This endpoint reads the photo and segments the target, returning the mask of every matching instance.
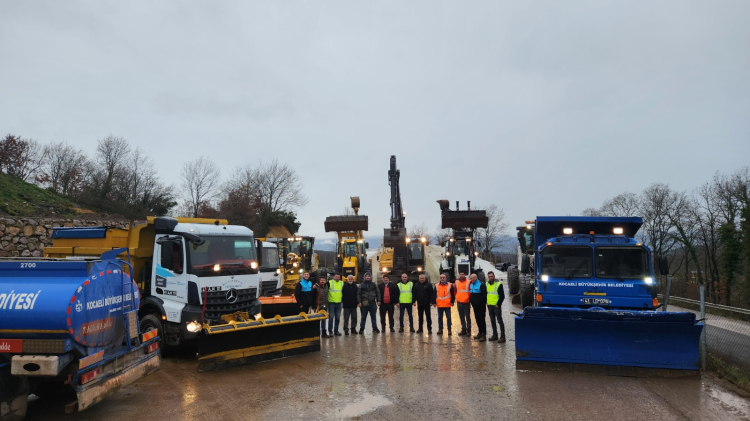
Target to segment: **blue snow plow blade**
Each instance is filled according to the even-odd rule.
[[[698,370],[700,366],[699,353],[699,340],[704,324],[696,321],[695,314],[684,312],[628,311],[617,310],[537,307],[527,307],[515,320],[516,351],[517,360],[673,369],[680,370]]]

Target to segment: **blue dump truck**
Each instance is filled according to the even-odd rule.
[[[29,394],[42,396],[70,393],[73,402],[66,406],[66,413],[85,410],[118,390],[157,370],[160,365],[159,339],[156,329],[140,335],[138,317],[139,297],[137,285],[127,274],[128,263],[115,257],[128,249],[115,249],[96,258],[64,259],[42,258],[38,259],[16,258],[0,259],[0,420],[21,419],[25,417]]]
[[[524,309],[515,319],[515,329],[517,361],[536,361],[685,370],[699,370],[699,338],[704,325],[691,313],[657,311],[660,306],[657,300],[658,281],[654,276],[651,251],[634,238],[642,223],[639,217],[540,217],[528,222],[519,238],[525,256],[521,263],[521,273],[530,273],[521,280],[521,292]]]

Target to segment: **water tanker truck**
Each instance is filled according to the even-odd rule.
[[[113,250],[97,258],[72,260],[41,258],[0,258],[0,420],[24,419],[26,412],[29,394],[34,393],[44,398],[47,393],[75,392],[75,400],[65,408],[67,412],[82,411],[137,380],[157,370],[160,365],[159,339],[155,330],[141,335],[138,328],[139,295],[137,286],[128,274],[129,268],[126,262],[115,257],[126,250]]]
[[[45,253],[52,257],[67,258],[96,255],[113,248],[124,247],[132,258],[134,276],[142,297],[138,313],[141,331],[157,330],[166,353],[170,347],[197,347],[199,371],[205,371],[320,350],[319,319],[327,317],[325,313],[263,319],[261,315],[259,272],[261,264],[252,230],[246,227],[231,225],[225,220],[190,218],[149,217],[144,221],[133,221],[127,229],[104,227],[82,228],[57,228],[53,230],[53,246],[45,248]]]
[[[533,276],[525,277],[520,285],[524,311],[515,318],[517,362],[535,361],[683,370],[699,370],[699,339],[703,326],[692,313],[656,311],[660,306],[657,300],[658,285],[654,276],[650,249],[635,239],[635,234],[643,223],[640,217],[540,217],[528,225],[533,231],[533,239],[523,244],[533,263],[527,258],[521,262],[521,273],[532,272]]]

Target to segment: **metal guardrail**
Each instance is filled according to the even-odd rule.
[[[745,315],[750,316],[750,310],[746,309],[740,308],[717,304],[705,303],[706,307],[724,311],[733,312]],[[701,301],[695,300],[673,296],[674,295],[669,295],[669,301],[679,301],[692,304],[699,306]],[[664,299],[664,294],[658,294],[658,298]]]

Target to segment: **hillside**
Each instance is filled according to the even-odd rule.
[[[15,216],[40,215],[50,215],[71,216],[76,214],[73,203],[53,192],[41,188],[37,186],[16,178],[0,173],[0,214]]]

